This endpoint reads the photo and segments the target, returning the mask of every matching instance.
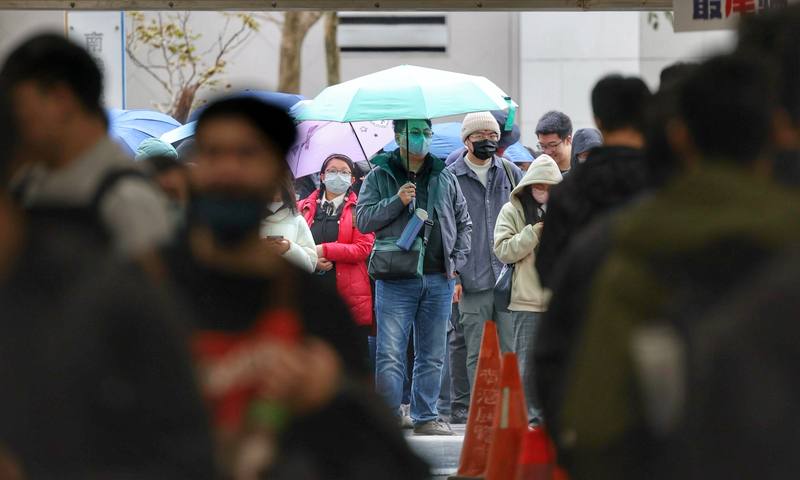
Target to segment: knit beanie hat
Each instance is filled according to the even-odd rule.
[[[466,140],[470,135],[478,131],[485,130],[489,130],[495,132],[499,137],[501,134],[500,127],[494,116],[490,112],[479,112],[467,114],[462,123],[461,136],[462,142]]]
[[[175,160],[178,160],[178,152],[172,145],[156,138],[149,138],[142,141],[138,146],[135,155],[135,160],[139,161],[154,157],[164,157]]]

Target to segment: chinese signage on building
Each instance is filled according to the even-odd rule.
[[[761,14],[772,10],[786,7],[790,3],[794,3],[794,0],[674,0],[674,11],[675,17],[674,28],[676,32],[733,29],[738,25],[738,21],[744,16]]]
[[[71,39],[86,48],[97,61],[104,74],[105,85],[104,98],[106,106],[110,108],[125,108],[125,60],[124,17],[121,12],[69,12],[67,16],[67,24],[68,34]]]

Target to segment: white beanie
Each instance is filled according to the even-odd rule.
[[[462,141],[466,141],[467,137],[476,132],[484,130],[489,130],[501,135],[500,127],[493,115],[490,112],[486,111],[467,114],[462,123],[461,135]]]
[[[548,184],[553,185],[560,183],[563,177],[555,161],[548,154],[542,154],[533,161],[525,175],[526,183]]]

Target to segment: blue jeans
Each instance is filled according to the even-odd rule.
[[[376,389],[393,411],[397,412],[402,401],[409,337],[413,329],[415,353],[411,391],[411,417],[416,425],[438,419],[437,401],[440,392],[447,337],[447,328],[455,282],[446,278],[443,274],[427,275],[420,279],[385,281],[376,281],[377,344],[376,359]]]

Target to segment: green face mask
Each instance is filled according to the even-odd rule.
[[[422,120],[409,120],[407,131],[401,134],[400,143],[402,147],[407,148],[410,154],[416,156],[425,156],[430,152],[431,136],[426,136],[424,132],[430,132],[430,128],[426,122]]]

